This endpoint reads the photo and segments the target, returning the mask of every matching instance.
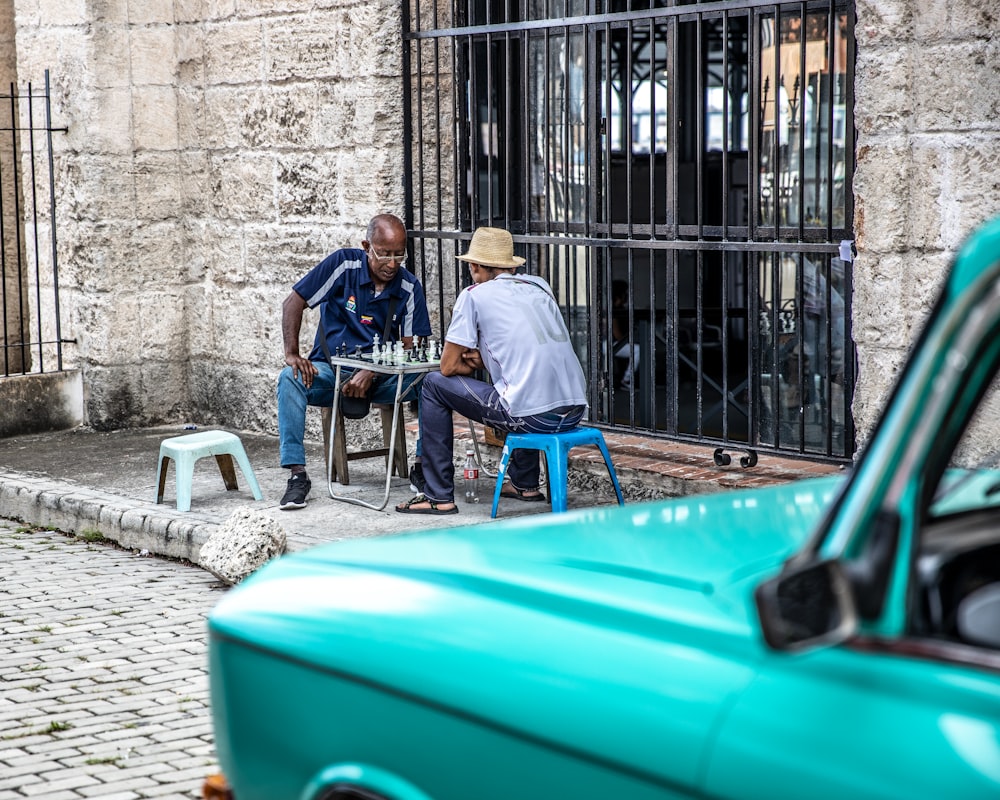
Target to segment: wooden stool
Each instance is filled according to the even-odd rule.
[[[339,480],[342,485],[349,485],[348,461],[382,456],[388,458],[390,452],[388,446],[391,438],[393,410],[393,405],[373,405],[380,411],[384,448],[347,452],[344,418],[339,412],[335,431],[333,456],[329,479],[333,481]],[[409,478],[408,469],[403,407],[399,411],[392,473],[403,478]],[[324,461],[328,458],[330,445],[329,441],[332,413],[332,407],[322,407],[322,424],[324,448]]]

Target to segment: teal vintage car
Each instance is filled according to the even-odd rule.
[[[210,615],[210,681],[218,758],[238,800],[581,800],[693,798],[1000,798],[1000,443],[1000,407],[994,386],[1000,363],[1000,220],[985,227],[963,247],[878,426],[849,475],[759,490],[531,517],[495,524],[341,543],[278,559],[226,596]]]

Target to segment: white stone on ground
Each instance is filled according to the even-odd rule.
[[[267,562],[285,551],[287,540],[286,533],[279,523],[262,512],[248,508],[236,510],[209,538],[200,550],[198,562],[201,567],[209,571],[221,580],[230,584],[238,583]]]

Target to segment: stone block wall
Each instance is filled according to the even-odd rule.
[[[38,80],[47,67],[52,74],[54,123],[70,131],[56,140],[60,271],[64,329],[79,342],[70,358],[83,368],[89,421],[98,430],[184,420],[267,431],[275,430],[273,386],[283,362],[279,309],[293,282],[335,247],[359,244],[370,216],[385,210],[403,215],[400,20],[400,4],[383,0],[278,0],[264,4],[230,0],[13,0],[17,33],[17,61],[22,81]],[[311,339],[316,317],[311,314],[303,325],[303,340]]]
[[[854,272],[854,325],[860,376],[853,406],[862,442],[883,406],[898,371],[931,304],[950,261],[968,233],[1000,211],[1000,99],[1000,10],[994,0],[961,0],[945,3],[928,0],[857,0],[857,35],[858,49],[855,111],[858,143],[855,185],[858,255]]]
[[[0,310],[0,356],[0,375],[9,373],[14,374],[31,369],[30,351],[14,346],[24,341],[23,329],[31,324],[24,292],[18,288],[26,286],[23,272],[14,268],[20,261],[16,237],[5,236],[0,245],[2,249],[4,301]],[[0,223],[7,232],[13,230],[17,219],[15,210],[23,201],[20,188],[13,179],[15,162],[17,156],[8,102],[0,103],[0,128],[5,128],[0,133],[0,205],[3,209],[3,218]],[[0,95],[9,96],[11,85],[18,86],[17,80],[14,18],[12,0],[0,0]]]
[[[273,384],[282,363],[280,304],[293,282],[332,249],[361,241],[368,218],[380,211],[403,213],[400,3],[376,0],[2,0],[13,5],[19,81],[39,81],[46,67],[53,73],[54,122],[70,131],[56,138],[60,263],[64,332],[79,342],[67,359],[83,369],[89,422],[99,429],[187,420],[274,432]],[[854,405],[861,441],[870,429],[953,253],[970,230],[1000,210],[996,164],[1000,151],[1000,14],[993,0],[857,0],[856,124],[859,132],[855,184],[859,257],[855,265],[854,326],[860,364]],[[315,314],[303,324],[303,340],[311,338]]]

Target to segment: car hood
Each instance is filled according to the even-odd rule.
[[[213,637],[242,642],[341,676],[352,676],[422,702],[487,721],[517,735],[530,735],[593,758],[613,761],[659,781],[690,783],[714,716],[727,695],[748,683],[761,647],[748,589],[804,544],[836,491],[839,479],[820,479],[773,488],[525,517],[500,523],[338,543],[279,558],[227,595],[209,617]],[[664,760],[663,748],[669,740],[674,758]]]

